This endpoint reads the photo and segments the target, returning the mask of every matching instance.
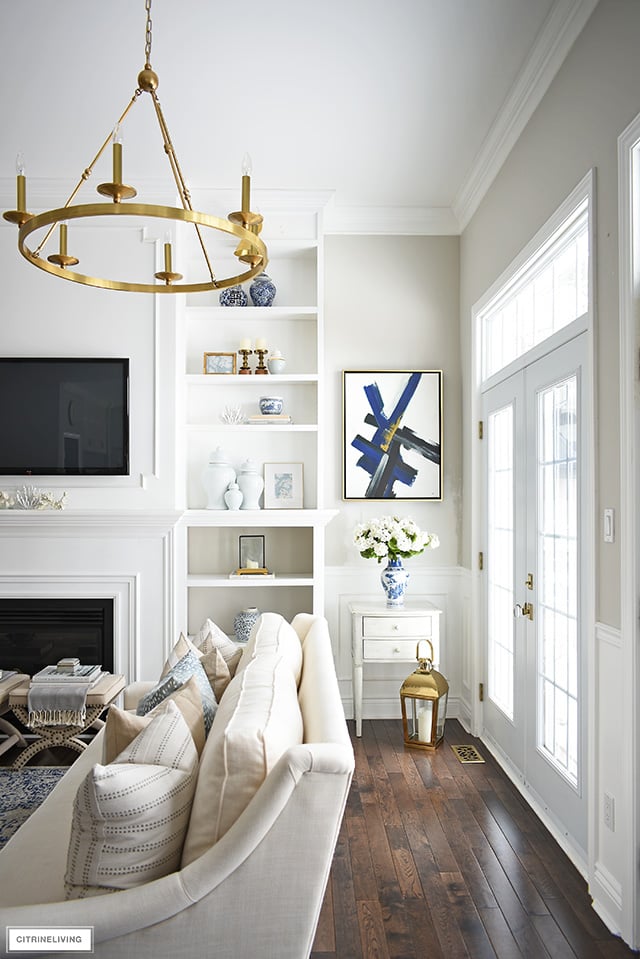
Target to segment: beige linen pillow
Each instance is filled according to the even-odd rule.
[[[198,858],[220,838],[240,816],[271,769],[286,749],[302,742],[303,730],[302,718],[298,703],[296,681],[289,664],[279,654],[265,653],[249,662],[245,669],[232,679],[220,704],[201,759],[196,791],[182,859],[183,866]]]
[[[197,777],[198,759],[197,751],[185,720],[175,703],[169,702],[164,713],[156,717],[120,755],[116,762],[106,765],[96,764],[80,785],[75,799],[65,881],[68,898],[80,898],[118,889],[131,888],[164,876],[178,869]]]
[[[221,652],[218,648],[214,647],[208,652],[201,656],[200,662],[206,674],[218,703],[220,702],[221,698],[231,679],[231,674],[228,666]]]
[[[233,641],[210,619],[206,619],[198,632],[194,637],[193,641],[196,647],[204,654],[215,648],[219,649],[229,669],[232,678],[234,674],[243,652],[244,646]]]
[[[191,677],[186,683],[143,717],[112,705],[109,709],[105,726],[103,757],[104,765],[113,762],[136,737],[156,716],[166,712],[167,704],[172,701],[178,706],[190,730],[199,755],[202,753],[206,739],[202,701],[198,684],[195,678]]]

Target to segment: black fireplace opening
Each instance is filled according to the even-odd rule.
[[[114,658],[113,599],[80,598],[71,599],[0,598],[0,668],[32,675],[45,666],[57,663],[62,657],[77,656],[82,664],[99,664],[105,671],[114,672]]]

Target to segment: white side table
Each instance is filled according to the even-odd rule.
[[[419,603],[406,602],[402,607],[387,607],[384,600],[353,601],[348,605],[352,616],[352,647],[354,712],[356,724],[356,736],[362,736],[362,722],[363,667],[365,662],[409,662],[416,663],[416,649],[419,639],[429,639],[438,649],[439,631],[439,619],[442,611],[427,601]]]

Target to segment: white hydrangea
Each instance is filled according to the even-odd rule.
[[[426,531],[422,531],[411,517],[400,518],[394,515],[387,515],[367,522],[358,523],[354,529],[353,540],[356,547],[364,558],[375,558],[380,562],[384,557],[393,560],[418,555],[428,548],[436,548],[440,545],[438,535]]]

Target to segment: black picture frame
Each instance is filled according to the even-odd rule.
[[[239,536],[239,560],[238,569],[244,569],[253,568],[262,570],[266,569],[265,544],[265,538],[264,534],[247,535],[244,534]],[[249,563],[256,565],[249,567]]]

